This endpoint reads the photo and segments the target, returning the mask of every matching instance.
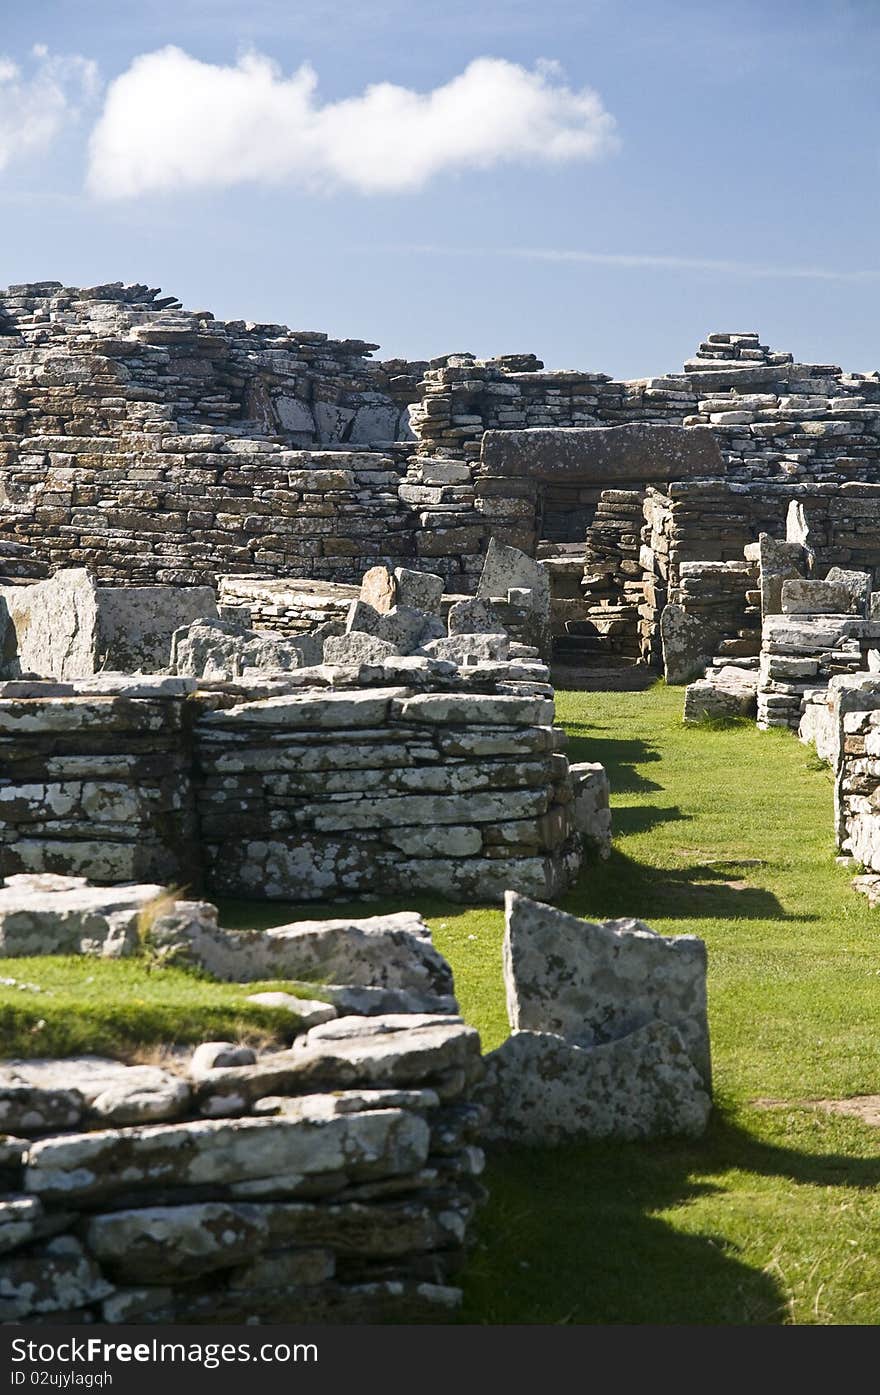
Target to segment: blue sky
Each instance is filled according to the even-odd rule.
[[[631,377],[676,369],[710,329],[752,330],[802,359],[861,369],[880,367],[880,109],[880,4],[875,0],[739,0],[736,6],[680,0],[447,0],[443,7],[414,0],[29,0],[0,0],[0,220],[3,256],[0,283],[51,278],[74,284],[140,279],[225,317],[279,321],[377,341],[384,356],[426,357],[466,349],[483,354],[533,351],[554,367],[582,367]],[[384,116],[338,106],[380,82],[423,94],[442,89],[436,129],[445,155],[431,163],[417,139],[425,105],[413,96]],[[234,118],[220,86],[211,109],[174,121],[250,50],[278,65],[237,83]],[[312,150],[307,159],[288,128],[293,75],[307,62],[317,75],[301,109]],[[508,133],[537,91],[534,121],[516,140]],[[485,57],[505,62],[476,70],[445,102],[446,86]],[[482,101],[482,116],[461,120],[461,102]],[[187,59],[146,59],[173,44]],[[98,127],[99,157],[88,149]],[[258,122],[247,103],[262,101]]]

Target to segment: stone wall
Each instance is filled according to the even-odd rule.
[[[512,886],[532,894],[555,895],[569,883],[579,865],[580,841],[573,820],[573,795],[562,732],[553,726],[553,701],[545,667],[534,662],[477,663],[461,670],[449,662],[391,658],[380,664],[300,670],[263,681],[202,683],[189,679],[94,679],[91,684],[7,683],[0,685],[0,727],[4,758],[0,787],[0,872],[43,871],[85,873],[108,883],[143,879],[200,885],[228,894],[293,900],[428,889],[475,902],[497,900]]]
[[[461,1301],[454,1277],[463,1264],[468,1227],[483,1190],[477,1180],[483,1157],[474,1143],[482,1112],[468,1103],[469,1090],[482,1073],[478,1034],[454,1016],[398,1014],[386,1017],[347,1016],[314,1027],[285,1050],[257,1053],[231,1043],[209,1043],[161,1068],[88,1058],[5,1062],[0,1069],[0,1180],[0,1321],[28,1323],[227,1323],[444,1321]]]
[[[194,877],[198,864],[189,708],[183,697],[196,685],[182,678],[70,683],[0,682],[0,875],[43,871],[87,876],[104,883],[150,881],[182,884]]]
[[[757,336],[712,335],[681,375],[619,383],[602,373],[549,372],[530,354],[480,362],[467,354],[419,363],[370,361],[371,344],[276,326],[217,320],[206,311],[189,312],[147,287],[111,285],[83,291],[43,282],[0,295],[0,481],[5,493],[0,545],[38,548],[29,565],[93,563],[104,580],[203,580],[213,571],[253,571],[346,581],[376,561],[428,558],[427,567],[474,579],[478,568],[466,561],[484,549],[489,534],[520,547],[543,530],[556,540],[581,541],[601,488],[621,478],[618,471],[588,479],[537,476],[526,463],[503,483],[486,463],[483,435],[638,424],[708,429],[717,442],[728,476],[737,483],[875,480],[880,468],[880,378],[821,365],[801,365],[758,344]],[[302,448],[350,454],[335,467],[354,476],[333,484],[329,477],[304,496],[286,473],[310,464],[284,457]],[[643,464],[624,481],[627,488],[657,476]],[[358,457],[379,448],[385,457],[371,465]]]

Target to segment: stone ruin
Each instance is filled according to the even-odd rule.
[[[1,1064],[0,1319],[139,1322],[435,1320],[454,1309],[473,1215],[482,1198],[480,1142],[699,1135],[712,1107],[704,945],[694,937],[663,938],[636,920],[589,924],[547,906],[577,874],[585,841],[607,857],[611,832],[608,780],[598,763],[568,764],[548,664],[655,670],[686,686],[686,720],[755,715],[762,726],[796,727],[835,768],[838,844],[880,886],[873,721],[880,710],[877,501],[880,484],[880,376],[797,362],[747,334],[711,334],[681,374],[623,383],[601,373],[549,372],[532,355],[375,362],[367,342],[213,317],[141,285],[72,289],[47,281],[0,294],[0,941],[4,958],[45,953],[154,956],[243,986],[270,977],[285,987],[256,999],[285,1012],[287,1045],[266,1051],[209,1041],[148,1068],[90,1058]],[[267,932],[224,930],[210,901],[180,898],[199,895],[323,901],[430,891],[464,901],[508,902],[503,966],[512,1036],[488,1057],[458,1015],[451,974],[417,914],[299,922]]]
[[[880,375],[848,373],[833,365],[798,363],[749,334],[711,334],[680,373],[627,382],[597,372],[549,371],[531,354],[480,361],[465,353],[425,362],[373,361],[371,344],[273,325],[219,320],[141,285],[73,288],[47,282],[12,287],[0,295],[0,566],[12,583],[48,577],[60,568],[88,567],[100,587],[213,585],[231,605],[244,595],[261,630],[295,625],[305,580],[318,608],[376,565],[438,574],[448,595],[473,596],[491,542],[537,558],[551,594],[549,633],[532,632],[545,658],[552,640],[558,659],[664,666],[663,611],[676,605],[701,625],[709,654],[738,658],[758,651],[743,548],[764,533],[778,541],[789,501],[803,503],[824,540],[828,564],[872,570],[878,562],[870,521],[880,486]]]
[[[0,950],[7,957],[59,952],[119,956],[148,953],[158,963],[186,964],[230,982],[276,977],[290,990],[251,995],[250,1000],[287,1011],[289,1045],[260,1051],[224,1040],[169,1051],[161,1065],[129,1065],[94,1057],[0,1063],[0,1320],[9,1322],[200,1323],[331,1322],[444,1321],[462,1300],[456,1279],[466,1259],[473,1216],[484,1200],[482,1139],[554,1140],[700,1133],[709,1115],[710,1089],[704,950],[694,937],[666,940],[636,921],[594,926],[523,898],[509,897],[504,959],[514,1036],[484,1060],[477,1033],[458,1017],[451,972],[418,914],[401,913],[358,920],[301,921],[269,931],[225,931],[211,904],[176,900],[156,884],[103,890],[78,879],[44,875],[11,877],[0,891]],[[569,970],[560,978],[559,945],[572,955]]]

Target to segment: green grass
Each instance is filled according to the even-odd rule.
[[[0,1057],[62,1056],[83,1053],[110,1055],[122,1059],[137,1059],[162,1044],[223,1040],[263,1042],[290,1040],[297,1022],[287,1010],[267,1009],[245,1002],[248,994],[271,989],[294,991],[288,983],[221,984],[177,968],[153,968],[142,959],[110,960],[69,956],[0,959],[0,976],[40,989],[0,984]]]
[[[705,1140],[493,1151],[486,1174],[491,1196],[477,1223],[477,1247],[465,1274],[465,1321],[501,1323],[878,1323],[880,1317],[880,1130],[809,1107],[808,1100],[880,1092],[880,915],[849,889],[849,874],[834,864],[830,773],[790,735],[746,726],[686,728],[681,723],[682,691],[658,685],[647,693],[560,693],[557,708],[570,733],[571,758],[603,761],[613,789],[615,849],[607,863],[590,859],[563,905],[586,917],[639,916],[662,933],[697,933],[707,940],[716,1109]],[[0,972],[41,984],[49,994],[0,989],[0,1047],[5,1051],[132,1051],[140,1044],[281,1030],[279,1014],[248,1008],[242,999],[259,985],[237,988],[129,961],[6,960]],[[507,1035],[500,964],[502,912],[416,897],[328,907],[230,903],[222,908],[225,925],[269,925],[304,916],[376,913],[406,905],[422,910],[454,968],[461,1007],[490,1049]],[[781,1108],[756,1107],[769,1098]]]

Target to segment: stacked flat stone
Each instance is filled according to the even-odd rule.
[[[207,1043],[172,1070],[88,1058],[6,1062],[0,1069],[0,1177],[0,1321],[29,1323],[227,1323],[443,1321],[462,1298],[454,1283],[481,1188],[482,1155],[473,1142],[483,1116],[467,1099],[482,1070],[478,1035],[453,1015],[399,1015],[335,1018],[297,1037],[291,1049],[259,1053],[228,1043]]]
[[[880,622],[850,614],[790,615],[769,616],[764,619],[758,694],[758,725],[763,728],[781,726],[798,730],[806,694],[825,687],[837,675],[859,673],[867,668],[867,653],[880,643]]]
[[[221,606],[246,616],[248,624],[258,631],[289,635],[297,635],[309,632],[324,624],[336,622],[343,626],[352,602],[360,594],[360,585],[319,581],[312,579],[303,580],[222,576],[218,582],[218,599]]]
[[[196,815],[192,783],[187,694],[196,687],[190,679],[101,678],[91,683],[0,681],[0,874],[43,872],[89,876],[100,882],[173,881],[198,865]]]
[[[552,726],[553,706],[545,668],[537,664],[481,662],[461,671],[445,688],[436,680],[423,692],[399,680],[413,677],[412,660],[388,660],[372,667],[375,686],[365,684],[367,666],[361,668],[356,689],[300,694],[221,706],[206,701],[195,729],[199,748],[198,815],[208,885],[225,894],[302,899],[411,890],[415,886],[464,900],[498,901],[510,884],[553,895],[569,882],[578,864],[578,839],[573,825],[571,782],[560,733]]]
[[[247,896],[309,899],[424,888],[467,900],[498,900],[509,885],[540,894],[556,894],[577,871],[580,843],[572,818],[572,791],[562,732],[553,726],[553,699],[546,668],[534,661],[478,662],[462,669],[441,660],[390,657],[380,663],[310,668],[240,680],[100,677],[71,684],[13,681],[0,685],[0,808],[0,871],[88,874],[108,883],[136,880],[175,881]]]
[[[645,604],[643,571],[640,559],[641,534],[645,525],[643,493],[633,490],[605,490],[600,495],[594,517],[587,531],[582,583],[583,599],[586,607],[585,624],[574,632],[587,636],[594,632],[606,652],[635,657],[639,654],[639,607]]]
[[[872,671],[833,677],[826,688],[810,690],[805,694],[799,732],[802,741],[815,747],[818,756],[830,765],[834,775],[834,822],[837,847],[843,856],[851,860],[851,865],[866,868],[868,875],[856,888],[869,894],[875,904],[877,892],[876,876],[880,869],[880,818],[877,795],[880,784],[880,674]]]

